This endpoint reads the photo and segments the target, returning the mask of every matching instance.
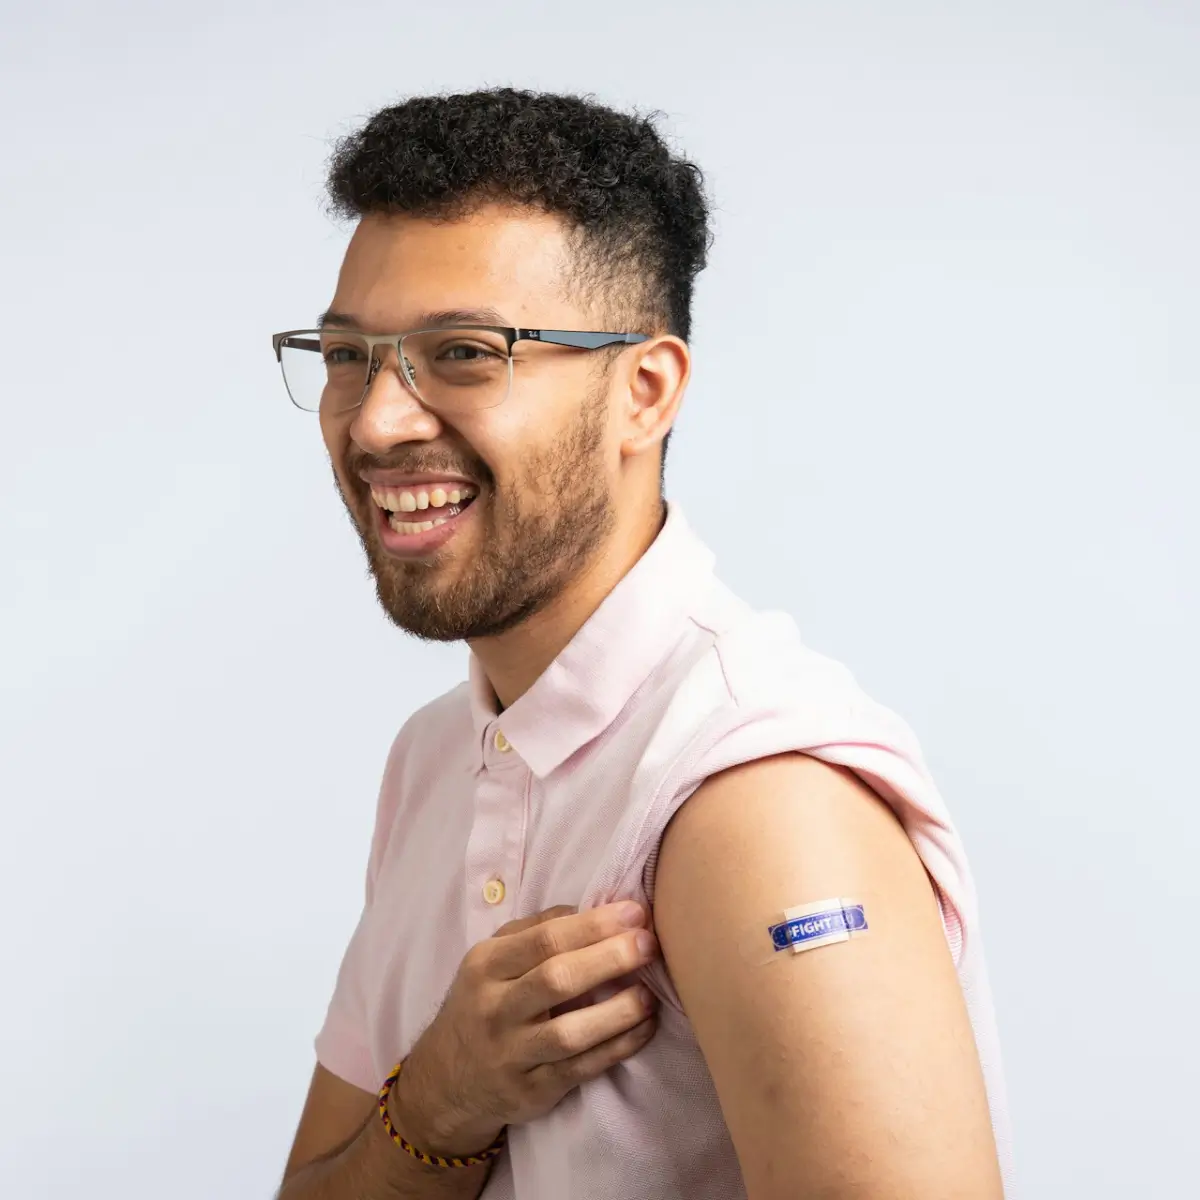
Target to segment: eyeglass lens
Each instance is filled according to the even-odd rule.
[[[369,380],[372,354],[379,363],[399,370],[406,383],[429,409],[445,412],[472,411],[496,406],[506,398],[511,380],[511,360],[506,339],[500,334],[482,329],[444,328],[407,334],[400,341],[403,363],[397,362],[395,348],[381,343],[371,351],[365,338],[351,331],[332,329],[290,335],[281,343],[281,363],[286,386],[294,404],[303,410],[341,412],[361,403]]]

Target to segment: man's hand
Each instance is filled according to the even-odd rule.
[[[392,1094],[391,1114],[398,1129],[410,1141],[429,1153],[464,1156],[486,1147],[506,1124],[524,1123],[551,1110],[567,1092],[641,1050],[654,1033],[654,995],[640,985],[630,986],[605,1000],[553,1016],[551,1010],[650,963],[658,954],[657,941],[646,928],[646,910],[634,902],[622,902],[580,912],[561,906],[506,925],[467,952],[437,1017],[414,1046]]]

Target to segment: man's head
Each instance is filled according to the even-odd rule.
[[[357,220],[324,329],[320,356],[331,369],[359,370],[372,356],[365,342],[337,347],[341,331],[386,335],[454,324],[647,335],[644,340],[592,349],[484,331],[406,337],[402,361],[394,346],[380,345],[365,396],[349,405],[321,401],[321,425],[342,494],[362,539],[384,608],[399,627],[441,641],[493,636],[545,607],[616,538],[659,513],[662,453],[688,378],[691,287],[709,246],[707,211],[697,168],[671,154],[650,122],[575,98],[502,90],[447,97],[421,97],[381,111],[336,147],[327,184],[334,213]],[[445,517],[445,524],[421,531],[415,526]],[[424,492],[432,507],[412,512]]]

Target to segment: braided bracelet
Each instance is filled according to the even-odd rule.
[[[380,1090],[378,1108],[387,1133],[396,1144],[426,1165],[445,1168],[473,1166],[484,1163],[498,1156],[502,1151],[506,1142],[506,1129],[502,1129],[496,1139],[485,1149],[477,1154],[462,1158],[431,1155],[419,1150],[406,1140],[395,1128],[388,1112],[388,1101],[391,1090],[401,1071],[405,1060],[401,1060],[394,1068]]]

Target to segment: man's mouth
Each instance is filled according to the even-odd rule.
[[[478,494],[478,489],[472,485],[455,482],[444,485],[426,485],[395,489],[371,487],[371,497],[375,504],[387,514],[387,523],[396,534],[413,535],[429,531],[454,519],[468,507]]]

